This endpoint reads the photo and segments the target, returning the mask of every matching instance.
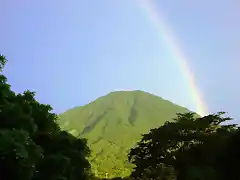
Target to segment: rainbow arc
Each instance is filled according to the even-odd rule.
[[[148,19],[152,22],[160,36],[164,41],[166,45],[169,49],[172,54],[174,60],[175,60],[188,83],[187,84],[190,91],[193,99],[196,104],[196,109],[198,114],[202,116],[203,116],[207,114],[207,107],[196,82],[194,74],[191,70],[188,59],[181,48],[180,44],[178,43],[174,37],[174,34],[164,19],[164,17],[160,12],[156,10],[154,2],[151,0],[140,0],[140,4],[142,8],[146,14]]]

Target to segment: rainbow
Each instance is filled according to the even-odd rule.
[[[153,23],[159,33],[159,34],[166,44],[172,54],[174,60],[175,60],[187,81],[188,87],[192,96],[193,99],[196,104],[196,110],[199,115],[203,116],[207,114],[207,105],[206,105],[198,87],[193,73],[188,62],[188,60],[181,49],[179,44],[175,39],[171,30],[166,22],[165,22],[162,14],[156,10],[154,4],[152,0],[140,0],[140,4],[142,9],[143,9],[146,14],[148,19]]]

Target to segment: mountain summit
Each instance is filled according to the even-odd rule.
[[[95,173],[101,176],[106,172],[111,173],[110,176],[122,176],[126,175],[130,172],[131,166],[126,159],[128,151],[140,140],[141,134],[146,133],[152,128],[158,127],[164,124],[165,121],[170,120],[176,116],[176,113],[189,112],[187,109],[172,103],[160,97],[141,91],[116,91],[103,96],[84,106],[73,108],[60,115],[59,123],[62,129],[66,130],[73,134],[73,135],[83,137],[88,139],[88,144],[92,151],[91,162]],[[110,168],[113,171],[109,172]]]

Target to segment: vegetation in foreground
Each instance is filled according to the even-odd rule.
[[[0,180],[65,180],[69,179],[73,180],[86,179],[87,173],[90,169],[90,165],[87,158],[90,153],[88,146],[86,144],[86,140],[77,138],[65,131],[61,131],[56,121],[58,117],[56,114],[50,112],[52,109],[50,105],[41,104],[34,99],[34,92],[26,91],[22,94],[17,94],[12,92],[5,76],[1,74],[0,77]],[[0,69],[1,73],[7,59],[3,56],[0,56]]]
[[[91,172],[91,168],[87,158],[90,152],[85,139],[80,139],[60,129],[56,123],[57,117],[54,113],[51,113],[51,107],[48,105],[41,104],[34,99],[34,92],[26,91],[22,94],[15,94],[7,83],[5,76],[0,75],[0,147],[0,180],[72,180],[99,179]],[[158,128],[151,129],[150,132],[144,134],[136,146],[132,148],[128,155],[129,161],[133,164],[134,168],[129,177],[125,177],[124,179],[143,180],[232,180],[239,180],[240,176],[239,172],[240,168],[240,128],[233,124],[225,125],[221,124],[232,119],[224,117],[224,113],[211,114],[204,117],[198,117],[193,113],[188,112],[180,114],[170,122],[166,122]],[[6,60],[4,56],[0,56],[0,71],[4,67]],[[121,177],[112,179],[122,179]]]

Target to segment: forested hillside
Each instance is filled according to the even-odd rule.
[[[181,107],[157,96],[141,91],[116,91],[108,94],[84,106],[72,109],[60,115],[60,119],[59,121],[60,127],[78,137],[83,137],[88,139],[88,144],[92,152],[90,160],[95,173],[102,177],[107,173],[109,177],[126,176],[130,174],[132,165],[127,160],[127,155],[129,151],[136,143],[140,138],[142,133],[146,133],[152,128],[158,127],[164,124],[166,120],[171,120],[176,117],[176,113],[190,112],[185,108]]]

